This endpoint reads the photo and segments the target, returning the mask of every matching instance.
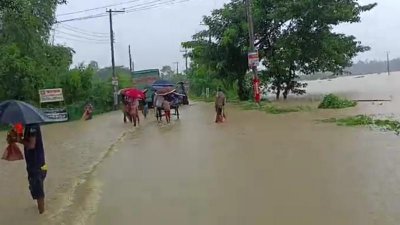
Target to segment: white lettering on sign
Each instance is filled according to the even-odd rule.
[[[39,90],[40,103],[58,102],[63,101],[64,101],[63,93],[62,88],[56,88],[54,89],[43,89]]]

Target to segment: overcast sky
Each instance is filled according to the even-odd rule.
[[[184,60],[182,56],[180,43],[189,40],[193,34],[205,28],[200,23],[203,15],[208,15],[212,9],[219,8],[230,0],[191,0],[171,5],[160,5],[156,8],[137,11],[138,7],[155,6],[161,2],[167,2],[172,0],[69,0],[67,5],[60,6],[57,11],[57,20],[63,20],[103,13],[105,9],[94,10],[78,14],[65,15],[61,16],[62,14],[124,2],[131,2],[110,8],[119,9],[131,7],[136,7],[136,11],[113,16],[114,24],[116,65],[129,65],[128,44],[131,46],[136,69],[160,68],[164,65],[169,65],[175,69],[174,62],[180,62],[180,70],[184,68]],[[400,21],[398,17],[400,10],[400,0],[377,0],[379,5],[372,11],[364,13],[360,24],[342,25],[335,30],[348,34],[355,35],[362,43],[371,47],[371,51],[360,55],[355,59],[385,59],[386,51],[390,51],[391,57],[400,57],[399,35]],[[75,50],[74,63],[85,62],[87,63],[92,60],[98,61],[101,67],[111,65],[110,54],[109,33],[109,18],[107,16],[93,19],[73,21],[62,23],[56,27],[55,42],[67,45]],[[369,0],[359,0],[360,3],[370,3],[375,1]]]

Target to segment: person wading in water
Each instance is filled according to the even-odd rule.
[[[225,114],[224,109],[226,102],[226,98],[223,92],[222,92],[221,88],[218,88],[218,89],[215,102],[215,109],[217,114],[216,117],[216,123],[223,122],[223,121],[225,118]]]
[[[26,126],[23,138],[18,138],[18,142],[24,145],[24,151],[26,163],[26,167],[28,175],[29,187],[31,194],[32,198],[37,201],[38,210],[41,215],[45,210],[45,202],[44,183],[47,173],[47,166],[45,162],[45,158],[44,147],[41,133],[40,124],[31,124]]]

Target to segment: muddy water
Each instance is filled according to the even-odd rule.
[[[364,129],[344,128],[314,122],[316,114],[303,113],[280,116],[273,116],[258,112],[246,112],[229,109],[229,121],[220,127],[212,123],[212,105],[196,104],[186,111],[183,120],[171,126],[161,128],[154,125],[145,128],[137,135],[133,134],[117,147],[121,150],[101,164],[95,178],[103,185],[101,197],[97,212],[92,224],[200,224],[235,224],[239,225],[246,224],[302,224],[306,225],[335,224],[398,224],[400,220],[399,214],[400,154],[397,147],[400,143],[398,137]]]
[[[46,191],[49,209],[45,216],[38,217],[34,202],[32,201],[29,193],[24,161],[16,162],[0,161],[0,224],[62,224],[54,221],[59,220],[68,209],[71,204],[77,200],[74,197],[78,186],[86,181],[90,174],[106,155],[110,151],[114,148],[114,144],[121,140],[125,132],[129,131],[129,127],[121,125],[122,119],[120,113],[112,113],[99,116],[94,120],[87,122],[80,121],[68,123],[49,125],[42,127],[46,151],[46,156],[49,168],[48,175],[46,182]],[[0,146],[5,146],[5,141],[1,138]],[[5,133],[0,133],[0,137],[5,137]]]
[[[316,99],[322,94],[334,92],[356,99],[377,98],[392,98],[393,102],[362,104],[354,109],[335,111],[326,110],[278,115],[270,115],[260,112],[242,111],[232,107],[228,108],[228,122],[221,125],[213,124],[213,105],[198,103],[183,109],[181,121],[175,121],[170,125],[157,125],[151,117],[137,129],[122,124],[120,113],[105,114],[87,123],[79,122],[52,125],[43,127],[50,172],[46,182],[49,210],[43,217],[37,216],[34,203],[29,198],[23,162],[17,163],[0,162],[0,224],[105,224],[150,224],[154,225],[221,224],[239,225],[248,224],[312,225],[329,224],[357,225],[382,224],[400,224],[400,167],[399,138],[391,133],[384,133],[363,128],[349,128],[320,123],[315,120],[338,116],[362,113],[377,113],[399,115],[398,101],[400,94],[396,87],[400,82],[397,77],[370,76],[362,78],[343,78],[335,80],[310,82],[308,97],[294,100],[290,104]]]

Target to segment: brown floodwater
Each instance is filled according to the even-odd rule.
[[[0,224],[89,224],[98,225],[121,224],[181,225],[196,224],[201,225],[242,224],[261,225],[270,224],[295,225],[364,225],[375,224],[396,225],[400,224],[400,152],[399,148],[400,138],[394,134],[363,128],[340,127],[333,124],[321,123],[319,119],[364,113],[397,117],[400,113],[398,100],[400,93],[396,86],[400,85],[400,76],[388,76],[349,77],[331,80],[310,82],[309,95],[278,104],[309,104],[313,107],[322,94],[333,92],[355,99],[392,99],[392,102],[363,103],[354,109],[338,110],[314,110],[307,112],[273,115],[258,111],[244,111],[232,106],[227,109],[228,119],[226,123],[218,125],[213,123],[214,115],[212,104],[196,103],[183,109],[180,121],[175,120],[169,125],[156,123],[155,118],[149,117],[138,129],[123,123],[119,112],[105,114],[87,122],[80,121],[69,123],[50,125],[43,127],[49,172],[46,184],[48,211],[42,216],[37,215],[35,205],[29,196],[24,162],[0,162]]]

